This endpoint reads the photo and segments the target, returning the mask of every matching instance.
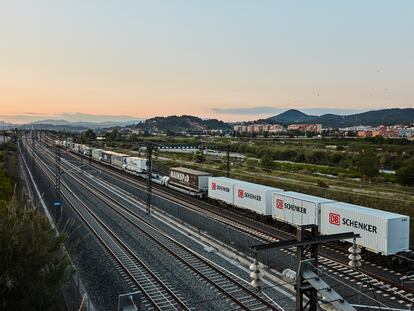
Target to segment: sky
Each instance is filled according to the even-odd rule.
[[[414,1],[351,0],[345,1],[313,1],[179,0],[121,0],[38,0],[0,1],[0,119],[16,122],[46,118],[63,118],[71,116],[73,120],[89,120],[145,118],[162,115],[177,115],[188,114],[231,121],[256,119],[276,114],[286,109],[293,108],[316,114],[331,112],[343,114],[373,109],[414,107]]]

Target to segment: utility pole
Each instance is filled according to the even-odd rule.
[[[319,236],[318,231],[318,225],[309,225],[297,226],[297,232],[296,239],[290,240],[266,243],[252,246],[251,248],[255,253],[257,258],[257,252],[263,250],[297,247],[296,266],[296,271],[286,269],[282,274],[287,280],[295,282],[296,296],[296,302],[295,311],[302,311],[307,310],[314,311],[318,310],[318,293],[322,295],[327,302],[331,303],[340,310],[347,311],[356,310],[349,304],[327,284],[317,275],[317,260],[319,245],[330,242],[342,240],[359,238],[361,236],[352,232]],[[258,264],[256,260],[252,266],[255,270]],[[305,296],[308,302],[305,305]]]
[[[150,215],[152,196],[152,149],[153,147],[151,142],[147,142],[147,167],[148,165],[147,172],[147,192],[146,211],[149,216]]]
[[[231,145],[227,144],[226,155],[226,171],[227,175],[226,175],[228,179],[230,176],[230,146]]]

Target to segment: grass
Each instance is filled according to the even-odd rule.
[[[341,180],[340,178],[330,178],[322,176],[307,175],[307,174],[261,168],[259,165],[255,166],[244,166],[241,164],[232,165],[231,174],[232,178],[263,184],[290,191],[294,191],[327,198],[335,200],[369,207],[410,216],[410,218],[414,218],[414,187],[405,187],[393,184],[386,185],[382,184],[376,184],[360,181]],[[156,160],[155,163],[161,163],[164,167],[168,167],[184,165],[191,168],[210,172],[215,176],[221,176],[225,175],[225,165],[221,162],[214,162],[210,161],[200,164],[176,156],[175,159],[163,160]],[[411,222],[411,228],[414,236],[414,222]],[[164,153],[162,157],[168,157]]]
[[[242,180],[268,185],[290,191],[295,191],[359,205],[411,216],[409,217],[414,218],[414,187],[406,187],[395,183],[395,175],[382,173],[371,182],[360,180],[360,173],[354,169],[349,169],[340,167],[316,164],[275,161],[270,168],[261,168],[259,159],[254,158],[247,158],[245,162],[233,162],[231,169],[231,177]],[[158,156],[168,160],[155,160],[155,164],[162,165],[166,169],[173,166],[184,166],[210,172],[216,176],[222,176],[226,174],[224,159],[208,157],[203,164],[194,163],[192,154],[162,152]],[[312,141],[287,140],[285,145],[311,148],[324,149],[326,144],[335,145],[335,141],[316,140]],[[346,147],[348,153],[353,153],[352,144],[359,143],[353,140],[346,141],[341,140],[339,145]],[[239,143],[258,144],[264,147],[268,144],[275,144],[271,141],[255,142],[241,139]],[[194,139],[182,138],[180,143],[194,143]],[[410,146],[391,146],[397,148],[403,148],[408,151],[414,147]],[[169,138],[159,138],[160,143]],[[414,230],[414,220],[410,225]],[[223,142],[228,140],[222,138]],[[218,144],[222,140],[218,139]]]

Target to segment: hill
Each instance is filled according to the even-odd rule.
[[[269,118],[265,120],[270,120],[275,123],[281,123],[286,124],[303,122],[315,116],[313,116],[309,115],[298,110],[294,109],[290,109],[276,116]]]
[[[60,125],[46,124],[38,123],[40,124],[21,125],[15,126],[19,129],[24,129],[45,130],[54,131],[67,132],[71,132],[75,133],[76,132],[82,132],[87,131],[88,127],[77,126],[65,125]]]
[[[362,125],[369,126],[389,125],[402,124],[407,124],[414,123],[414,108],[408,108],[402,109],[396,108],[388,109],[376,110],[350,115],[342,115],[328,114],[317,116],[308,115],[297,110],[292,109],[278,115],[266,119],[261,121],[272,123],[290,124],[297,123],[318,123],[325,127],[346,127]]]
[[[36,125],[50,125],[55,126],[64,127],[87,128],[95,129],[102,128],[109,128],[118,126],[122,127],[132,125],[143,121],[139,119],[134,120],[122,121],[116,121],[94,122],[90,122],[82,121],[74,122],[63,120],[48,119],[50,120],[42,120],[33,122],[29,124],[29,126]]]
[[[209,130],[227,130],[232,128],[228,123],[215,119],[202,119],[197,117],[186,115],[178,116],[156,117],[148,119],[144,122],[138,124],[134,127],[141,129],[151,131],[165,132],[169,131],[176,132],[202,131]]]

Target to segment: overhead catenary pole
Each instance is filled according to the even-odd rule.
[[[304,310],[306,306],[304,306],[304,299],[305,295],[309,299],[307,303],[308,309],[310,311],[317,311],[318,305],[317,292],[315,288],[307,286],[306,282],[303,277],[301,273],[297,273],[296,278],[296,310]],[[297,247],[296,266],[296,271],[300,271],[300,268],[303,260],[305,260],[308,252],[310,252],[311,258],[314,260],[313,265],[317,265],[318,248],[318,244],[312,244],[310,245],[302,245]],[[307,226],[298,227],[297,232],[297,241],[301,242],[305,241],[305,237]],[[318,238],[318,226],[313,225],[310,227],[311,233],[311,239]]]
[[[60,160],[61,162],[60,155],[60,149],[58,145],[59,144],[55,144],[55,160],[56,164],[55,169],[55,201],[54,205],[55,209],[56,221],[61,218],[62,214],[61,205],[61,165]]]
[[[352,232],[333,234],[323,236],[319,236],[318,231],[318,226],[314,225],[305,225],[297,227],[297,232],[296,239],[292,240],[280,241],[256,245],[250,247],[256,253],[261,250],[287,248],[297,246],[296,272],[292,271],[295,276],[291,278],[296,284],[296,303],[295,310],[298,311],[310,310],[315,311],[319,308],[318,303],[318,293],[324,295],[327,300],[333,303],[339,310],[350,311],[355,309],[349,304],[324,282],[320,278],[317,273],[317,258],[319,245],[330,242],[353,238],[357,238],[361,236]],[[308,303],[304,304],[305,296]]]
[[[152,190],[152,149],[153,147],[150,141],[149,143],[148,141],[147,146],[147,192],[146,211],[149,216],[151,212]]]
[[[231,145],[227,144],[226,155],[226,171],[227,175],[226,175],[228,179],[230,176],[230,146]]]
[[[36,148],[35,137],[33,133],[33,129],[32,127],[31,136],[31,143],[33,151],[31,162],[32,173],[33,172],[35,171],[35,152]]]

